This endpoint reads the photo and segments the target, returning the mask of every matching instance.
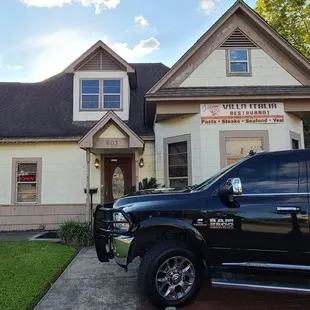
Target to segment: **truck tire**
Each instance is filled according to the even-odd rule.
[[[183,306],[190,303],[196,295],[200,289],[205,271],[204,265],[200,255],[195,253],[187,244],[175,241],[165,241],[156,245],[148,251],[146,253],[139,267],[138,280],[139,287],[142,291],[143,295],[147,296],[152,303],[160,309],[170,306]]]

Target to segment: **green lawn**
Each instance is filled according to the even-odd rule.
[[[50,242],[36,241],[15,241],[11,242],[0,242],[0,310],[22,310],[33,309],[33,307],[70,262],[76,254],[75,250],[70,247]]]

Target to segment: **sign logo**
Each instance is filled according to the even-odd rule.
[[[209,104],[208,109],[210,112],[212,116],[216,116],[220,115],[220,109],[218,105],[210,105]]]
[[[234,228],[234,219],[221,219],[211,218],[210,221],[210,229],[218,229],[233,230]]]
[[[192,224],[195,226],[208,226],[207,222],[206,224],[203,218],[198,218],[196,222],[197,223]]]

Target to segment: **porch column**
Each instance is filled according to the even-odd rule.
[[[138,169],[140,169],[139,164],[139,151],[137,150],[135,150],[135,184],[137,192],[139,189],[139,180],[140,176],[139,175],[140,170]]]
[[[90,150],[88,147],[86,150],[86,222],[91,222],[92,218],[91,219],[90,196]]]

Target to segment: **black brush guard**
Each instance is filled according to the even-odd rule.
[[[132,227],[132,222],[128,215],[121,209],[112,208],[114,204],[109,204],[105,205],[98,205],[94,213],[94,235],[95,247],[99,261],[102,262],[109,262],[109,260],[113,258],[113,251],[111,251],[111,238],[115,235],[125,235],[129,233]],[[114,226],[119,223],[129,223],[129,227],[128,231],[120,230]],[[113,218],[113,213],[121,213],[126,220],[127,221],[115,221]]]

